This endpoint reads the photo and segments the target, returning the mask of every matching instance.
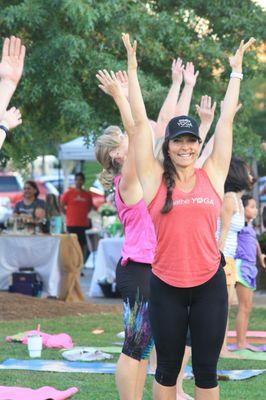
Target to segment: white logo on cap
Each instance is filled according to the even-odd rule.
[[[178,126],[184,128],[182,127],[188,128],[192,128],[192,124],[190,120],[186,119],[180,119],[177,123]]]

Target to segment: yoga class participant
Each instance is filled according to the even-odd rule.
[[[218,221],[218,229],[217,233],[219,249],[223,252],[226,260],[226,265],[224,269],[226,276],[226,280],[228,296],[228,304],[230,309],[232,302],[234,290],[236,282],[236,271],[235,260],[237,245],[237,238],[238,234],[244,226],[245,221],[244,216],[244,209],[241,198],[245,191],[251,189],[252,184],[247,164],[242,160],[233,156],[231,160],[228,174],[225,183],[224,189],[225,193],[221,210],[220,217]],[[227,328],[221,353],[221,357],[236,357],[227,348]]]
[[[116,373],[116,382],[120,400],[141,400],[146,377],[146,371],[150,352],[153,346],[153,341],[148,314],[149,282],[151,271],[151,263],[153,259],[156,240],[153,226],[142,197],[142,190],[136,174],[134,150],[130,133],[134,123],[128,102],[115,75],[104,70],[98,72],[97,77],[101,84],[101,89],[112,96],[119,109],[124,127],[129,134],[123,134],[119,127],[111,126],[98,138],[95,144],[95,150],[96,158],[103,168],[100,178],[101,182],[106,189],[110,189],[115,184],[115,200],[119,217],[124,227],[125,239],[122,250],[122,257],[117,265],[116,276],[116,283],[123,299],[123,314],[125,337],[123,348],[117,364]]]
[[[248,328],[249,318],[252,307],[253,292],[256,290],[256,277],[258,272],[256,264],[257,256],[260,263],[261,267],[266,268],[265,261],[265,256],[261,251],[260,246],[257,240],[256,233],[252,225],[252,221],[256,218],[258,210],[257,208],[256,201],[251,195],[247,194],[242,196],[242,200],[245,213],[245,227],[238,233],[236,256],[236,289],[238,300],[238,312],[236,318],[235,324],[237,336],[237,349],[249,348],[250,346],[246,340],[246,335]]]
[[[174,400],[176,396],[176,380],[182,363],[188,326],[190,328],[192,347],[192,362],[195,379],[195,400],[219,400],[219,390],[217,382],[217,364],[224,337],[227,318],[227,293],[224,269],[215,236],[224,191],[224,185],[230,163],[232,148],[232,125],[238,101],[242,71],[242,61],[245,50],[252,45],[254,38],[246,44],[242,41],[236,53],[230,60],[232,71],[224,100],[224,105],[215,129],[214,147],[210,156],[205,162],[202,169],[196,169],[194,165],[199,153],[200,141],[198,125],[193,118],[185,116],[175,117],[167,125],[163,147],[164,162],[163,166],[154,158],[150,128],[137,76],[136,41],[132,47],[128,34],[123,34],[122,38],[127,51],[128,60],[129,100],[134,121],[134,142],[137,173],[143,190],[143,197],[148,207],[155,229],[157,240],[157,246],[152,269],[149,310],[150,319],[157,353],[157,366],[154,385],[154,400]]]
[[[95,147],[96,157],[104,169],[101,175],[101,181],[107,190],[112,187],[114,180],[115,188],[115,199],[119,217],[124,226],[125,240],[122,251],[122,257],[117,266],[116,277],[117,285],[122,295],[124,308],[125,343],[117,365],[116,380],[119,393],[121,399],[137,400],[141,399],[145,382],[148,358],[153,344],[148,314],[149,283],[151,272],[151,262],[153,261],[156,242],[154,230],[150,217],[142,197],[142,190],[136,174],[134,148],[132,144],[132,133],[134,123],[129,104],[121,84],[121,79],[111,71],[111,75],[106,70],[98,72],[97,77],[100,82],[100,87],[106,94],[110,95],[118,106],[127,135],[122,133],[119,127],[111,126],[97,139]],[[179,388],[178,399],[183,400],[190,398],[183,392],[182,386],[183,374],[179,381]],[[182,68],[178,67],[180,76],[177,81],[182,82]],[[176,105],[179,90],[177,86],[176,97],[172,99]]]

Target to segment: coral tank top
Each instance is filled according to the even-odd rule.
[[[171,286],[180,287],[192,287],[200,285],[208,281],[216,272],[219,266],[220,260],[220,255],[215,235],[222,202],[220,197],[214,189],[206,172],[202,169],[195,169],[196,179],[195,186],[190,192],[186,193],[175,187],[173,191],[173,208],[168,214],[161,214],[161,210],[164,204],[166,196],[166,187],[163,180],[154,198],[148,207],[155,229],[157,240],[157,245],[154,262],[152,264],[152,271],[157,277]]]
[[[154,258],[154,254],[156,245],[156,238],[153,224],[145,203],[143,199],[142,199],[134,205],[128,206],[123,202],[119,192],[119,187],[120,175],[114,179],[115,189],[115,201],[119,217],[124,229],[125,239],[122,248],[122,259],[121,264],[125,266],[129,260],[142,263],[151,264]]]

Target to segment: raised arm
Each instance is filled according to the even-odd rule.
[[[7,108],[11,98],[15,91],[23,72],[25,53],[26,49],[21,43],[20,39],[13,36],[10,38],[5,38],[2,51],[2,57],[0,65],[0,119],[2,119],[3,115]]]
[[[213,150],[214,142],[214,134],[213,134],[210,139],[209,139],[202,152],[202,153],[196,162],[196,166],[201,168],[207,159],[211,154]],[[235,111],[235,115],[241,108],[242,106],[241,102],[237,107]],[[208,126],[209,125],[205,122],[203,126],[203,131],[205,128],[206,130]],[[221,103],[221,109],[223,105],[223,100]],[[214,119],[214,115],[213,113],[213,117]],[[201,130],[201,125],[200,128]]]
[[[214,185],[218,192],[222,194],[224,184],[228,171],[230,163],[232,151],[232,140],[233,122],[238,103],[240,87],[240,83],[242,78],[242,64],[245,51],[254,43],[255,39],[251,38],[245,45],[243,40],[234,56],[230,58],[230,66],[232,67],[232,71],[221,111],[221,113],[215,129],[214,142],[213,150],[210,156],[206,161],[203,166],[213,183],[216,182]]]
[[[102,91],[107,94],[111,96],[116,104],[119,110],[124,127],[129,136],[133,134],[134,121],[132,115],[130,106],[127,98],[126,97],[121,84],[117,76],[112,70],[110,74],[107,70],[99,70],[96,76],[100,83],[99,86]]]
[[[186,67],[183,71],[184,80],[185,84],[180,97],[176,106],[175,112],[175,116],[188,115],[189,113],[190,105],[194,88],[198,75],[199,71],[195,72],[194,64],[191,62],[187,62]]]
[[[170,88],[163,104],[159,113],[156,126],[154,131],[154,135],[155,141],[165,135],[165,129],[168,123],[175,115],[176,105],[179,95],[180,89],[183,79],[183,72],[184,66],[182,65],[182,61],[179,57],[178,59],[172,61],[172,84]]]
[[[142,96],[137,74],[137,66],[136,51],[137,45],[136,40],[133,45],[131,45],[128,33],[121,36],[127,51],[128,65],[129,91],[129,99],[135,126],[134,131],[134,135],[135,157],[138,176],[143,190],[143,197],[147,204],[149,203],[154,196],[157,189],[160,183],[162,171],[162,168],[155,158],[153,152],[152,132],[146,113],[145,107]]]
[[[103,92],[111,96],[116,104],[119,110],[124,127],[128,135],[128,151],[127,156],[123,163],[121,174],[121,179],[119,185],[120,194],[124,202],[129,205],[134,204],[142,198],[142,190],[137,175],[135,161],[135,155],[133,139],[134,131],[134,122],[129,104],[119,80],[116,75],[112,70],[110,74],[105,70],[100,70],[96,76],[100,82],[99,86]]]

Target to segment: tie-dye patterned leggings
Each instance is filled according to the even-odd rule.
[[[148,304],[150,285],[151,268],[150,264],[139,263],[131,261],[125,266],[121,266],[121,259],[117,265],[116,274],[116,279],[117,287],[121,294],[123,299],[123,315],[125,335],[125,339],[122,351],[126,355],[139,361],[144,359],[148,359],[154,343],[152,335],[148,312]]]

